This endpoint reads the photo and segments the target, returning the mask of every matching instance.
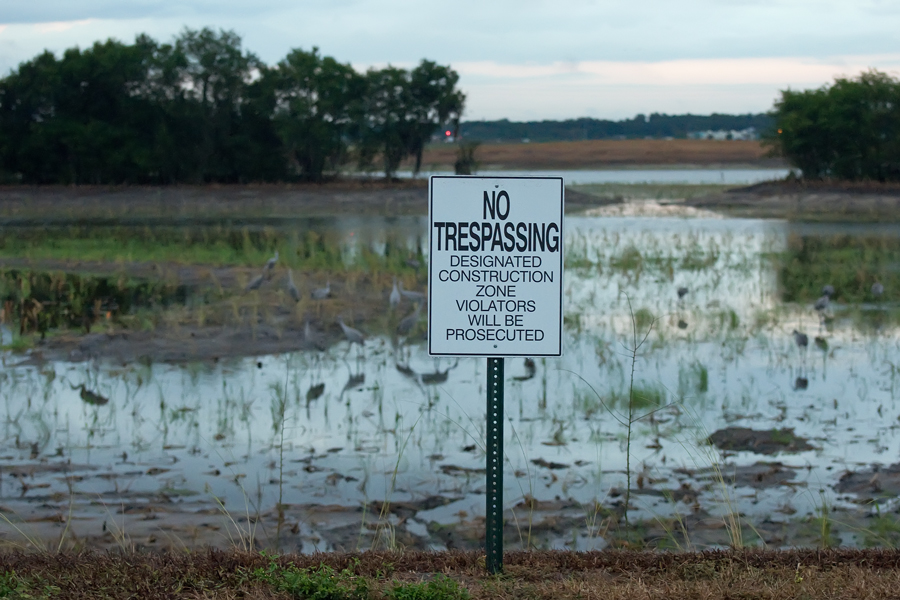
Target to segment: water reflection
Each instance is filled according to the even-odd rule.
[[[735,502],[748,519],[780,519],[774,508],[789,504],[794,512],[814,514],[823,498],[832,505],[846,502],[833,488],[843,471],[871,464],[889,465],[900,452],[896,388],[900,371],[893,257],[900,243],[891,230],[874,237],[763,220],[568,217],[567,224],[565,355],[560,359],[508,360],[506,391],[507,496],[511,507],[528,497],[537,502],[564,498],[580,507],[613,502],[626,485],[626,463],[656,490],[693,490],[691,498],[715,507],[723,502],[714,487],[702,487],[700,471],[722,456],[705,442],[712,433],[730,427],[761,431],[788,430],[814,448],[785,451],[778,459],[791,469],[791,484],[736,490]],[[65,461],[75,479],[46,477],[40,495],[107,495],[111,489],[221,500],[229,506],[274,506],[277,502],[358,505],[374,500],[415,501],[438,492],[455,500],[421,513],[440,523],[483,512],[485,365],[482,359],[431,359],[421,341],[373,335],[357,357],[346,340],[323,350],[181,366],[158,364],[115,366],[100,361],[16,365],[8,353],[0,377],[0,393],[7,415],[1,427],[8,462]],[[422,255],[423,220],[393,222],[336,220],[322,238],[340,241],[340,256],[386,255],[389,243]],[[678,514],[684,507],[642,482],[635,492],[635,518]],[[886,296],[877,302],[861,298],[851,283],[871,273],[883,278]],[[836,287],[825,319],[812,305],[826,282]],[[742,449],[727,459],[734,468],[750,467],[760,461],[759,453]],[[36,495],[11,479],[1,479],[0,497]],[[794,330],[815,341],[800,347],[795,343]],[[631,409],[647,416],[632,423],[627,436]]]

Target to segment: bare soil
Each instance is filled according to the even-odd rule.
[[[582,169],[663,166],[697,166],[702,167],[731,166],[784,167],[784,160],[768,156],[768,150],[758,141],[734,140],[727,141],[675,139],[671,140],[631,140],[596,140],[564,142],[501,144],[485,144],[478,147],[476,157],[481,169]],[[456,146],[449,144],[428,147],[423,156],[423,169],[452,169],[456,158]],[[405,165],[411,167],[413,163],[409,162]]]
[[[735,188],[724,193],[686,199],[685,204],[698,208],[703,208],[738,216],[817,221],[859,221],[868,222],[900,220],[900,184],[869,182],[852,183],[823,181],[819,182],[782,181],[761,183],[751,186]]]
[[[350,214],[376,214],[390,216],[427,213],[427,182],[423,180],[398,180],[391,182],[380,180],[359,179],[337,181],[320,184],[274,184],[219,186],[181,186],[161,187],[139,186],[0,186],[0,222],[10,224],[45,224],[79,222],[151,223],[157,219],[176,224],[183,219],[199,222],[208,221],[216,223],[251,218],[256,222],[267,219],[277,220],[289,217],[307,217]]]

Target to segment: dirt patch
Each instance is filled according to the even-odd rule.
[[[886,497],[895,498],[900,495],[900,463],[885,467],[875,466],[871,469],[858,471],[848,471],[842,475],[839,481],[834,487],[835,492],[853,494],[865,499],[871,499],[879,497]]]
[[[156,224],[177,225],[219,225],[226,223],[238,227],[251,222],[257,225],[277,225],[286,219],[324,216],[371,215],[387,216],[428,215],[427,179],[397,180],[393,183],[341,181],[318,185],[302,185],[174,186],[170,187],[114,186],[43,187],[0,186],[0,218],[6,226],[45,226],[57,224],[99,224],[152,226]],[[566,209],[575,211],[622,202],[618,199],[601,198],[570,189],[566,189]]]
[[[872,222],[888,220],[893,221],[900,220],[900,185],[894,184],[784,181],[786,182],[767,182],[747,187],[736,188],[722,193],[686,199],[684,205],[721,211],[734,216],[821,221],[844,221],[848,220]]]
[[[800,452],[815,449],[804,439],[795,435],[792,428],[777,429],[760,431],[741,427],[729,427],[718,431],[710,435],[707,441],[722,450],[733,452],[745,451],[760,454],[774,454],[780,452]]]
[[[287,276],[279,270],[264,289],[245,292],[236,283],[245,269],[214,269],[219,286],[232,286],[231,294],[220,301],[198,307],[176,307],[159,314],[150,329],[145,329],[129,315],[112,316],[88,333],[81,331],[68,331],[38,341],[28,361],[63,360],[74,362],[98,359],[113,361],[117,363],[150,362],[182,363],[248,356],[260,356],[302,350],[324,350],[343,340],[344,336],[338,322],[339,316],[367,335],[392,332],[398,319],[411,309],[403,304],[395,315],[386,313],[391,285],[390,277],[334,273],[330,275],[331,296],[321,301],[311,300],[306,293],[300,302],[295,302],[285,293],[281,280]],[[202,266],[179,266],[169,271],[169,276],[201,293],[204,286],[212,286],[210,268]],[[320,284],[325,276],[304,274],[295,278],[305,291]],[[407,289],[417,289],[419,284],[411,279],[406,283]],[[47,267],[39,263],[31,267],[39,269]],[[104,270],[103,266],[91,265],[94,269]]]
[[[132,224],[151,225],[158,219],[168,224],[178,224],[189,218],[192,223],[219,223],[230,218],[233,225],[241,225],[241,219],[252,218],[254,222],[276,221],[288,217],[374,214],[394,216],[427,212],[427,181],[420,179],[389,182],[362,180],[344,180],[318,185],[274,185],[192,186],[152,187],[146,186],[0,186],[0,214],[5,224],[37,224],[70,223],[107,221],[122,225]]]
[[[476,157],[481,169],[579,169],[659,165],[726,166],[782,167],[784,161],[767,157],[767,149],[758,141],[733,140],[729,141],[675,139],[671,140],[633,140],[589,140],[585,141],[505,144],[485,144],[478,147]],[[452,145],[438,145],[426,149],[423,158],[424,170],[451,169],[456,159],[456,147]]]

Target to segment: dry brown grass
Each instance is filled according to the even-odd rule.
[[[562,142],[502,144],[485,144],[477,148],[476,156],[481,169],[499,168],[520,169],[573,169],[657,165],[780,165],[780,161],[765,157],[767,151],[758,141],[673,140],[598,140]],[[423,159],[424,168],[452,168],[456,155],[456,145],[437,145],[426,150]]]
[[[715,551],[699,553],[661,553],[613,551],[581,553],[548,551],[507,553],[503,575],[487,576],[481,552],[402,553],[378,552],[270,557],[257,553],[233,551],[212,551],[189,554],[52,554],[20,553],[0,555],[0,588],[14,583],[19,589],[10,597],[119,598],[286,598],[249,573],[272,564],[282,567],[317,568],[324,564],[338,571],[346,569],[367,581],[370,598],[381,598],[395,584],[429,581],[438,573],[452,578],[474,598],[608,599],[649,598],[896,598],[900,589],[900,552],[892,550],[863,550],[835,549],[778,551]]]

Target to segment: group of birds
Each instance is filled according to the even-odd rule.
[[[823,314],[829,307],[831,301],[835,294],[835,289],[831,284],[826,284],[821,291],[821,296],[814,302],[814,308],[819,314]],[[870,294],[873,300],[880,300],[884,293],[884,287],[882,283],[876,279],[870,289]]]
[[[824,323],[826,313],[836,292],[834,286],[827,284],[822,288],[820,297],[814,302],[813,307],[820,317],[820,323]],[[809,343],[809,339],[808,335],[799,331],[795,328],[792,333],[795,343],[799,348],[804,349],[808,347]],[[884,287],[882,283],[876,279],[870,289],[870,294],[873,300],[880,300],[884,293]],[[827,349],[827,342],[824,338],[816,337],[815,342],[818,347],[822,349]]]
[[[391,310],[396,309],[404,298],[412,302],[414,307],[412,312],[400,320],[396,328],[397,335],[408,336],[413,332],[420,319],[423,306],[426,301],[426,294],[416,291],[404,289],[401,281],[394,277],[392,290],[389,296],[389,306]],[[279,259],[279,253],[276,249],[273,256],[266,261],[261,272],[247,283],[245,291],[259,290],[265,282],[271,279]],[[360,331],[346,324],[340,315],[337,322],[350,346],[354,344],[364,346],[366,336]],[[299,302],[301,298],[301,293],[293,277],[292,269],[289,268],[285,287],[288,294],[295,302]],[[318,288],[310,290],[310,298],[317,301],[325,300],[331,296],[331,288],[329,280],[323,288]],[[310,340],[314,337],[308,320],[304,329],[305,336]]]
[[[261,273],[249,281],[245,288],[245,291],[257,290],[262,286],[265,281],[271,279],[276,265],[279,259],[279,253],[277,249],[273,256],[267,260]],[[288,278],[286,284],[286,289],[289,295],[295,302],[299,302],[301,295],[299,290],[293,278],[292,269],[288,269]],[[322,300],[328,298],[331,294],[330,282],[329,280],[324,288],[317,288],[310,291],[310,297],[314,300]]]

